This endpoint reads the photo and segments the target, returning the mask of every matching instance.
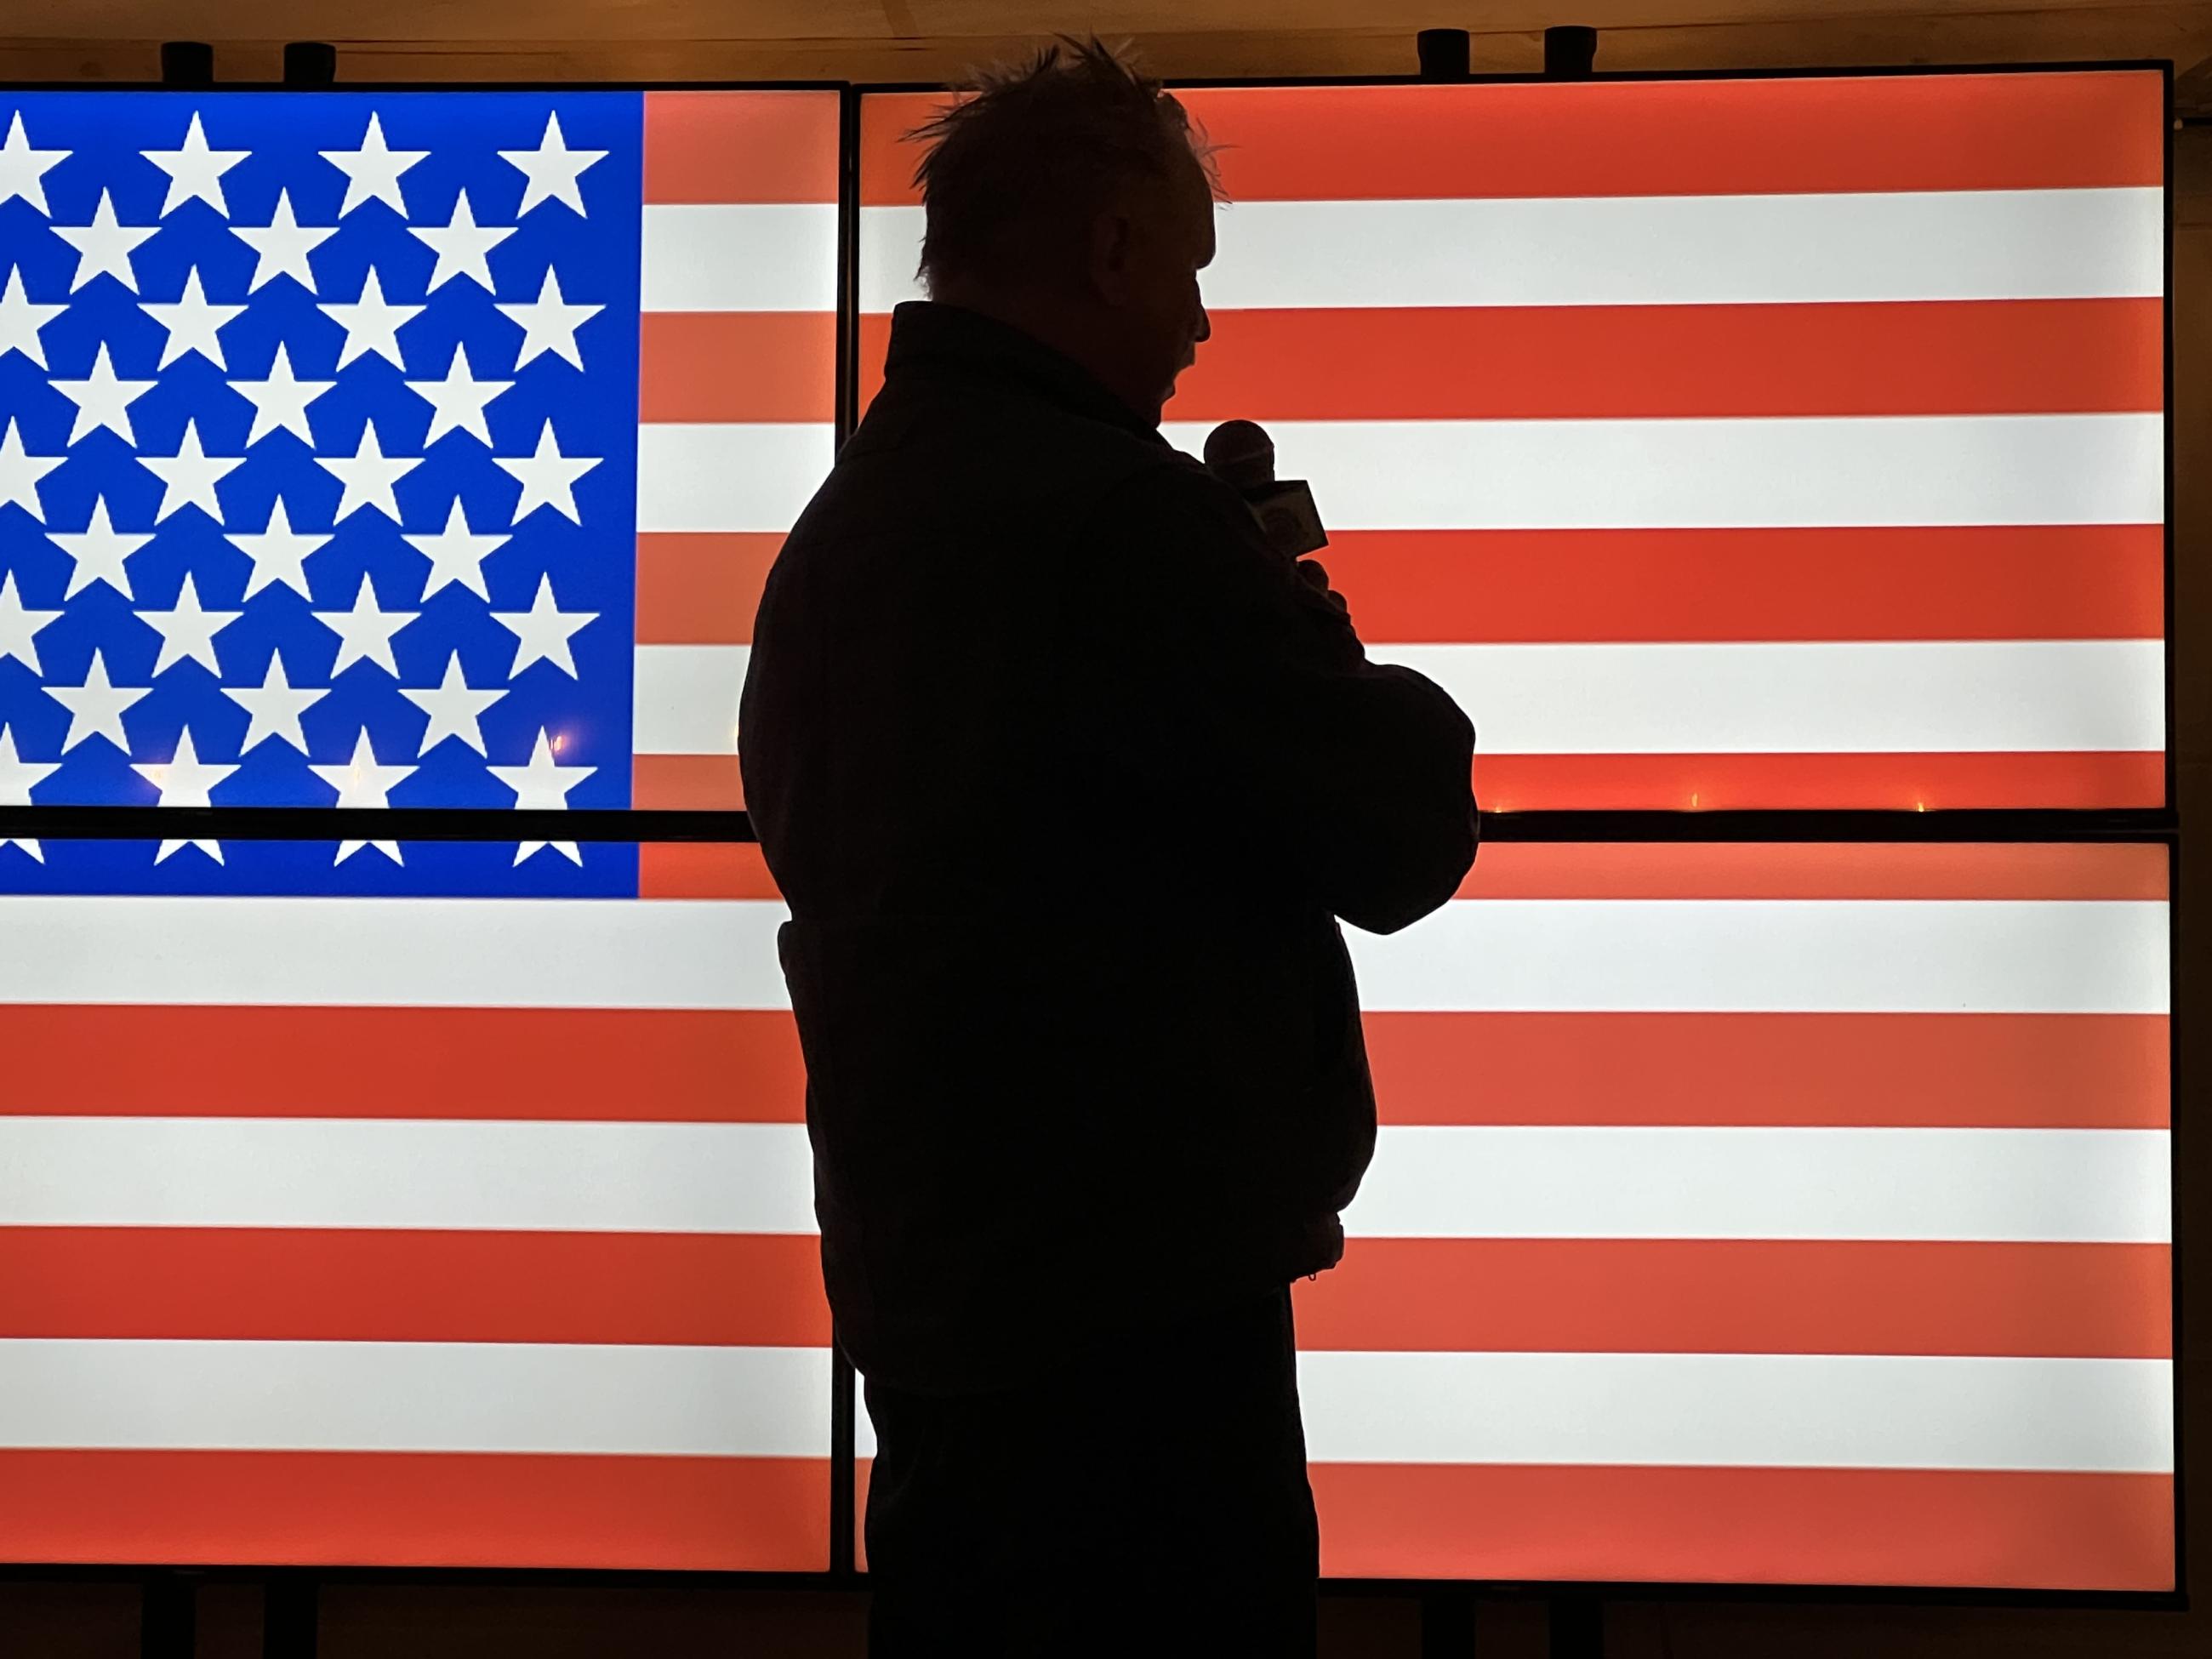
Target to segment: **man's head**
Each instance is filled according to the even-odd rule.
[[[980,75],[974,92],[908,135],[933,142],[915,174],[925,202],[927,229],[919,271],[933,299],[979,311],[1022,328],[1080,362],[1140,416],[1153,421],[1208,331],[1196,274],[1214,255],[1212,206],[1219,188],[1204,144],[1177,101],[1095,40],[1049,45],[1026,65]]]

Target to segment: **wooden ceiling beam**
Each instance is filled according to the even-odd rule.
[[[1820,18],[1610,28],[1600,34],[1599,70],[1731,69],[2171,58],[2198,100],[2212,92],[2196,69],[2212,58],[2212,6],[2197,3],[2000,12]],[[483,40],[364,42],[340,45],[339,82],[571,81],[813,79],[942,82],[975,64],[1018,54],[1037,44],[1036,34],[902,37],[891,32],[873,39],[668,40]],[[1133,37],[1143,60],[1158,73],[1181,78],[1412,73],[1415,52],[1409,31],[1360,30],[1166,33]],[[0,42],[0,80],[131,81],[157,78],[157,40],[33,40]],[[1540,32],[1474,33],[1473,63],[1477,73],[1534,73],[1542,64]],[[221,80],[272,81],[279,76],[282,41],[224,41],[216,52]],[[906,0],[882,0],[888,25],[894,9],[912,14]]]

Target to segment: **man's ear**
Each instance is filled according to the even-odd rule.
[[[1133,254],[1134,222],[1124,205],[1116,203],[1096,214],[1091,222],[1087,262],[1089,279],[1099,300],[1110,306],[1119,306],[1126,295]]]

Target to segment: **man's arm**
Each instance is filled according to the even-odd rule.
[[[1474,726],[1445,690],[1410,667],[1370,663],[1348,617],[1267,542],[1239,496],[1204,469],[1177,458],[1124,483],[1103,503],[1090,538],[1098,571],[1083,585],[1105,640],[1130,743],[1164,777],[1189,780],[1217,800],[1243,797],[1254,807],[1255,832],[1282,839],[1300,876],[1335,915],[1374,933],[1394,933],[1449,899],[1474,860],[1479,830],[1471,781]]]

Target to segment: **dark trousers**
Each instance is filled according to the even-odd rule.
[[[865,1383],[866,1402],[878,1436],[864,1522],[871,1587],[870,1659],[1052,1656],[1204,1654],[1265,1659],[1312,1659],[1316,1648],[1318,1537],[1297,1391],[1288,1289],[1130,1332],[1108,1352],[1013,1390],[945,1400]]]

